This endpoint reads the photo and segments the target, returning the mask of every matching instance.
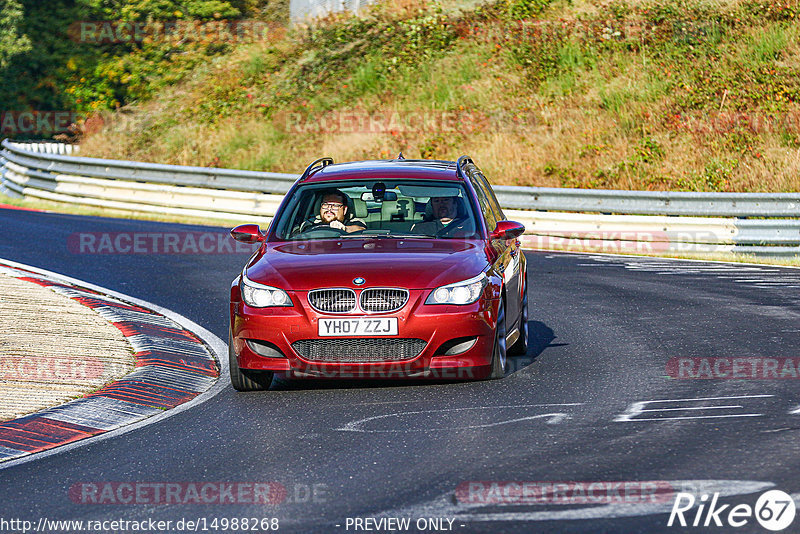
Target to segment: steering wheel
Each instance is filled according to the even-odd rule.
[[[459,230],[463,230],[467,221],[464,219],[459,220],[455,220],[440,230],[436,232],[435,237],[438,238],[443,238],[450,237]]]
[[[326,238],[331,237],[340,237],[348,232],[344,229],[333,228],[326,224],[319,224],[300,233],[304,237]]]

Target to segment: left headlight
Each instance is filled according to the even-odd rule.
[[[254,282],[242,274],[242,282],[241,287],[242,297],[244,301],[248,306],[260,308],[269,307],[290,307],[293,305],[291,300],[287,293],[281,289],[261,284]]]
[[[445,304],[462,305],[471,304],[477,301],[489,281],[485,273],[481,274],[473,278],[452,284],[439,287],[432,291],[426,300],[426,304]]]

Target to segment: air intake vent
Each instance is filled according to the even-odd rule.
[[[357,363],[412,360],[425,349],[426,341],[419,339],[379,338],[363,338],[359,339],[337,339],[303,340],[293,343],[292,347],[302,357],[308,360],[326,362],[352,362]]]

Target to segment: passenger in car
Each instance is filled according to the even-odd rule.
[[[455,221],[460,221],[459,215],[464,211],[459,209],[460,199],[450,196],[446,197],[431,197],[425,209],[425,214],[423,222],[416,223],[411,229],[412,232],[420,234],[434,236],[441,232]]]

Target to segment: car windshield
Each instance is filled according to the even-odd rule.
[[[306,184],[299,187],[283,210],[276,217],[276,237],[283,240],[308,240],[364,237],[461,239],[478,237],[478,226],[471,203],[463,184],[413,180],[373,180]]]

